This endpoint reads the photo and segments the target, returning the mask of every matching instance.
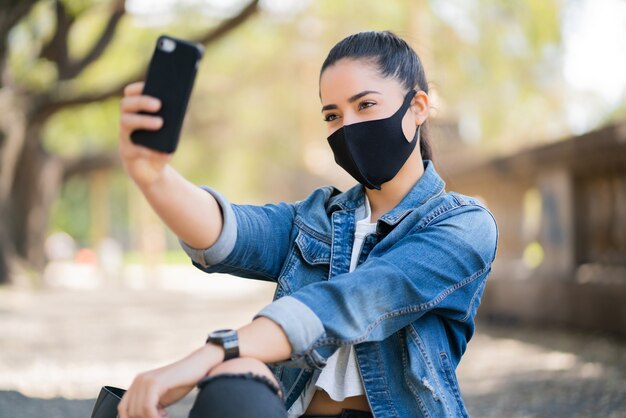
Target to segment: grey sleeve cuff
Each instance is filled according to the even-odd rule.
[[[180,245],[193,261],[206,268],[221,263],[231,253],[235,245],[237,237],[237,221],[232,207],[225,197],[208,186],[201,186],[201,188],[211,194],[217,201],[221,209],[223,217],[223,227],[218,239],[211,247],[204,249],[198,249],[190,246],[180,239],[179,240]]]
[[[286,362],[301,367],[313,368],[317,369],[325,367],[326,360],[313,350],[313,345],[325,332],[323,325],[319,318],[307,305],[292,297],[288,296],[284,296],[263,308],[254,318],[262,316],[269,318],[281,326],[287,336],[292,348],[291,362]]]

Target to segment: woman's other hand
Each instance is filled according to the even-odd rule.
[[[166,165],[171,159],[172,155],[156,151],[133,143],[130,138],[130,134],[135,130],[159,130],[164,122],[161,117],[141,114],[138,112],[157,112],[162,104],[157,98],[141,95],[144,85],[143,81],[128,85],[124,90],[124,96],[121,101],[120,133],[119,152],[125,170],[140,188],[148,187],[160,178]]]
[[[124,395],[118,406],[118,413],[120,418],[157,418],[168,417],[165,408],[181,399],[191,391],[200,380],[206,376],[211,369],[221,363],[224,357],[224,350],[220,347],[211,344],[204,346],[178,362],[150,371],[139,374]]]

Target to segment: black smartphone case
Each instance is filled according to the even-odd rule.
[[[198,66],[204,50],[201,45],[167,36],[162,34],[157,41],[149,66],[144,87],[143,94],[161,99],[161,109],[155,113],[141,113],[159,116],[163,118],[163,125],[158,131],[138,130],[131,133],[131,139],[134,143],[163,152],[171,153],[176,150],[187,106],[194,82]]]

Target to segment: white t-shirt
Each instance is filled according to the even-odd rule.
[[[334,401],[342,401],[348,397],[361,395],[365,393],[356,361],[354,346],[342,346],[328,358],[326,366],[321,370],[316,370],[299,397],[288,411],[288,418],[297,418],[304,414],[317,389],[325,390]],[[365,204],[356,210],[357,221],[349,271],[354,271],[366,236],[375,232],[377,223],[371,223],[371,209],[366,195]]]

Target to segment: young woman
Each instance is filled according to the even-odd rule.
[[[320,94],[322,111],[335,161],[360,183],[344,193],[332,187],[317,188],[304,201],[258,206],[232,204],[214,189],[192,185],[167,164],[170,157],[132,144],[128,136],[134,129],[159,129],[162,120],[137,112],[158,110],[158,100],[141,95],[142,84],[128,85],[122,103],[120,151],[125,169],[166,224],[175,232],[196,266],[208,273],[219,272],[278,282],[274,302],[263,308],[249,324],[237,330],[212,331],[206,344],[176,363],[138,375],[118,406],[120,418],[152,418],[165,416],[164,407],[180,399],[196,386],[201,388],[189,417],[452,417],[467,416],[454,372],[474,330],[474,318],[496,250],[497,226],[489,211],[476,199],[447,191],[433,164],[425,126],[429,112],[428,87],[420,60],[406,42],[389,32],[362,32],[343,39],[331,50],[320,71]]]

